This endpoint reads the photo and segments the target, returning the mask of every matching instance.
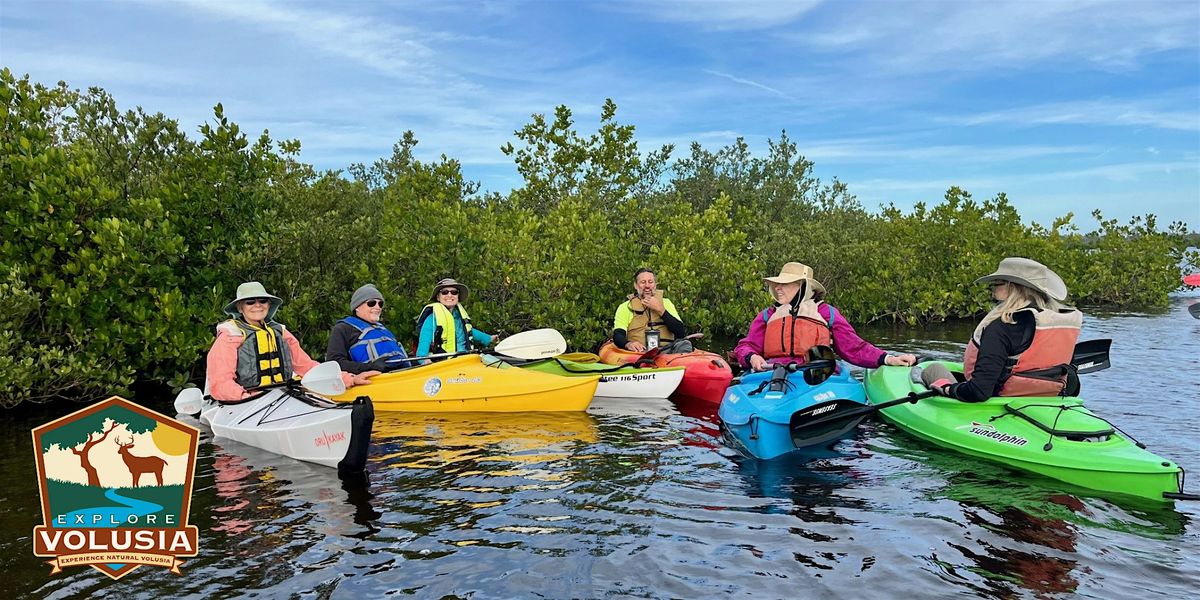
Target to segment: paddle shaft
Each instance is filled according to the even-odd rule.
[[[882,403],[863,407],[863,408],[823,417],[796,426],[792,429],[795,431],[818,426],[826,423],[852,419],[861,416],[874,413],[889,407],[905,403],[910,403],[927,398],[940,395],[936,390],[930,390],[922,393],[911,393],[906,396]]]

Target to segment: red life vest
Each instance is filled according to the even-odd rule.
[[[1030,347],[1021,353],[1010,357],[1006,368],[1007,374],[995,395],[1012,397],[1043,396],[1058,396],[1065,388],[1067,379],[1065,368],[1070,362],[1082,323],[1082,312],[1072,309],[1055,311],[1026,308],[1034,313],[1036,328]],[[973,372],[984,327],[982,322],[976,329],[964,355],[964,375],[969,380]]]
[[[809,349],[819,345],[832,347],[832,337],[831,330],[835,314],[832,305],[830,309],[830,317],[827,323],[822,319],[816,309],[817,303],[809,300],[802,303],[797,315],[792,315],[783,307],[775,307],[776,314],[781,310],[785,311],[784,316],[778,316],[774,313],[768,314],[771,309],[764,310],[762,316],[767,325],[764,337],[764,359],[790,358],[801,364],[807,361]]]

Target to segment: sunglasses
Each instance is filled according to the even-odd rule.
[[[253,306],[259,304],[269,304],[270,300],[266,298],[250,298],[242,301],[243,306]]]
[[[452,288],[450,289],[446,289],[440,290],[439,294],[442,295],[455,295],[455,296],[459,295],[459,290]]]
[[[364,304],[369,307],[373,308],[377,306],[382,308],[384,303],[383,300],[370,299],[372,300],[367,300]]]

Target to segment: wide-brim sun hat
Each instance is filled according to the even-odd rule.
[[[273,320],[274,315],[283,302],[281,298],[268,293],[260,282],[255,281],[251,281],[240,284],[237,289],[235,298],[224,307],[224,312],[229,315],[235,317],[242,316],[237,307],[237,303],[243,300],[254,298],[267,298],[269,301],[269,309],[266,318],[267,322]]]
[[[430,300],[432,302],[438,302],[439,291],[444,288],[451,287],[458,289],[459,293],[459,303],[464,302],[469,292],[469,288],[465,285],[452,278],[444,278],[435,285]]]
[[[825,287],[814,276],[814,272],[812,268],[799,262],[788,262],[781,269],[779,275],[772,277],[765,277],[763,280],[768,292],[774,297],[773,287],[778,284],[783,284],[794,283],[802,280],[806,280],[810,289],[814,291],[825,292]]]
[[[993,273],[977,279],[975,283],[995,281],[1006,281],[1019,284],[1037,290],[1058,301],[1062,301],[1067,298],[1068,290],[1063,280],[1053,271],[1044,265],[1034,260],[1020,257],[1007,257],[1001,261],[997,270]]]

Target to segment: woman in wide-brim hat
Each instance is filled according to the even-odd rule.
[[[782,267],[779,275],[764,278],[764,285],[775,303],[759,313],[751,322],[747,333],[734,349],[735,360],[745,368],[756,371],[765,370],[776,364],[803,363],[809,359],[810,353],[823,347],[831,347],[841,358],[857,366],[873,368],[885,365],[913,365],[916,357],[910,354],[893,355],[862,339],[836,308],[823,301],[827,290],[815,277],[811,267],[797,262],[789,262]]]
[[[254,281],[239,285],[234,299],[224,306],[224,312],[232,318],[216,325],[216,338],[207,356],[206,389],[215,400],[226,401],[240,400],[253,394],[253,388],[281,383],[305,374],[318,363],[307,355],[296,337],[274,318],[283,301],[278,297],[268,293],[261,283]],[[379,371],[370,371],[355,375],[342,372],[342,378],[347,387],[364,383]]]
[[[941,364],[931,365],[923,370],[922,379],[927,387],[967,402],[980,402],[995,396],[1057,396],[1067,387],[1069,365],[1082,323],[1082,314],[1077,310],[1061,305],[1068,295],[1067,286],[1055,272],[1037,261],[1019,257],[1010,257],[1002,260],[996,271],[978,279],[976,283],[987,282],[995,305],[977,326],[965,350],[963,378],[961,382]]]
[[[415,356],[420,357],[432,354],[466,352],[478,347],[485,347],[498,340],[498,336],[490,335],[474,327],[468,312],[463,304],[469,292],[468,287],[452,278],[446,278],[436,282],[428,303],[417,317],[416,324],[419,335]]]

